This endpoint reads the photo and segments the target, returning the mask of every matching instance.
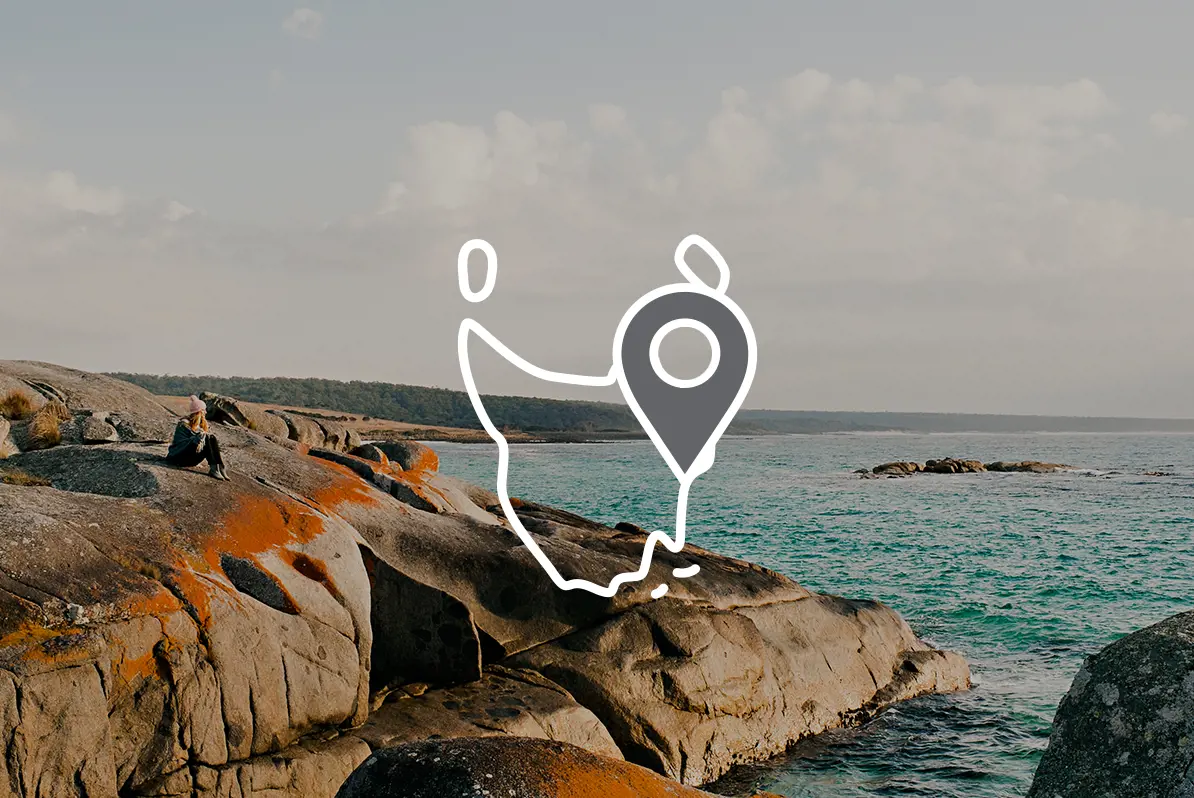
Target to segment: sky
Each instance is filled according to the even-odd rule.
[[[0,2],[0,357],[49,361],[88,370],[377,380],[463,388],[454,343],[461,318],[474,317],[525,359],[551,370],[598,374],[609,370],[612,336],[624,311],[645,291],[678,280],[672,254],[683,236],[699,232],[719,249],[732,271],[729,294],[749,316],[759,344],[758,370],[746,408],[1194,417],[1194,47],[1194,7],[1185,2],[795,2],[380,2],[210,2],[199,4],[49,0],[41,3]],[[472,356],[481,392],[618,400],[617,391],[538,383],[480,348]],[[456,255],[464,241],[480,237],[493,243],[501,266],[491,299],[470,305],[457,288]],[[663,365],[678,377],[695,376],[709,360],[708,345],[689,330],[664,342]]]

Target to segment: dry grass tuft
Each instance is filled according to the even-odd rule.
[[[161,570],[157,565],[150,563],[141,563],[136,569],[138,573],[150,579],[161,582],[164,578]]]
[[[134,571],[150,579],[161,582],[163,578],[163,572],[156,564],[129,557],[114,551],[111,555],[113,560],[128,570]]]
[[[34,403],[28,394],[16,389],[9,391],[0,398],[0,415],[11,420],[22,420],[34,414]]]
[[[51,486],[51,482],[41,477],[34,476],[22,471],[14,469],[0,470],[0,483],[17,486],[28,487],[40,486],[45,487]]]
[[[60,428],[62,421],[55,410],[47,410],[49,404],[37,412],[29,423],[27,432],[28,440],[26,448],[30,450],[37,450],[50,448],[61,443],[62,438]]]
[[[64,422],[70,420],[73,414],[65,404],[59,400],[55,399],[49,402],[39,409],[38,413],[47,414],[59,422]]]

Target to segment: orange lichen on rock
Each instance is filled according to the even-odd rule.
[[[310,493],[310,497],[322,504],[327,504],[333,512],[345,503],[362,503],[375,504],[381,499],[377,492],[390,494],[402,501],[433,512],[452,503],[448,496],[428,482],[428,477],[435,475],[428,470],[406,471],[398,463],[384,463],[350,454],[342,453],[320,452],[317,456],[321,465],[349,477],[353,486],[345,496],[343,487],[335,486]],[[403,496],[404,491],[395,489],[395,484],[408,489]]]
[[[424,471],[406,471],[399,469],[386,470],[387,474],[397,481],[408,486],[417,494],[427,499],[427,497],[423,491],[432,490],[427,484],[426,479],[428,472]]]
[[[590,798],[595,795],[604,798],[710,798],[710,794],[672,782],[645,768],[621,761],[600,759],[592,755],[578,756],[565,752],[552,762],[547,777],[552,788],[552,794],[560,798]]]
[[[117,602],[74,608],[75,614],[67,613],[66,622],[29,621],[0,637],[0,651],[28,663],[38,662],[59,668],[90,661],[103,647],[96,636],[96,631],[111,623],[120,623],[127,619],[154,618],[158,623],[152,623],[153,629],[164,629],[167,617],[183,609],[183,603],[160,583],[144,583],[152,589],[148,592],[135,592]],[[134,666],[138,669],[151,667],[149,663],[140,663]]]
[[[125,605],[125,612],[132,617],[150,616],[161,619],[184,608],[176,596],[163,587],[159,587],[152,595],[138,595]]]
[[[77,634],[80,630],[76,627],[53,629],[39,624],[25,623],[15,630],[0,638],[0,650],[12,650],[39,645],[48,640],[68,634]]]
[[[28,624],[21,629],[0,639],[0,649],[10,654],[15,653],[15,658],[29,665],[44,665],[50,670],[86,664],[94,660],[100,649],[100,641],[93,635],[89,635],[86,630],[75,625],[53,628]]]
[[[324,532],[322,516],[296,502],[285,502],[254,494],[242,494],[228,513],[224,515],[220,525],[210,539],[204,553],[204,559],[213,570],[220,570],[220,554],[226,554],[246,558],[292,543],[307,543]]]
[[[211,622],[210,594],[214,587],[212,581],[200,579],[191,565],[183,563],[179,569],[171,573],[169,578],[176,589],[186,602],[188,610],[193,613],[194,620],[204,628],[208,628]],[[199,567],[206,569],[206,562]]]
[[[344,503],[372,506],[376,506],[381,502],[377,489],[367,484],[349,468],[340,464],[320,459],[315,462],[335,473],[337,477],[331,485],[310,492],[309,498],[317,504],[334,509]]]
[[[438,455],[429,447],[423,446],[418,451],[418,456],[411,464],[409,471],[437,471],[439,467]]]
[[[638,765],[598,755],[571,744],[550,740],[509,736],[428,740],[403,744],[375,752],[341,787],[342,798],[361,798],[381,794],[401,794],[410,798],[440,798],[447,795],[515,795],[526,798],[715,798],[710,793],[683,785]],[[761,792],[753,798],[779,798]]]
[[[164,680],[169,677],[164,664],[156,655],[155,651],[151,649],[141,654],[133,657],[122,656],[114,665],[114,671],[117,677],[126,684],[131,684],[142,678],[155,678]]]

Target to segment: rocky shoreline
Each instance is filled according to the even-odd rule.
[[[671,794],[712,781],[735,765],[779,754],[797,739],[872,716],[887,706],[918,695],[967,689],[971,677],[962,656],[926,645],[897,613],[878,602],[817,594],[770,570],[692,547],[676,556],[661,550],[647,579],[608,599],[556,589],[509,528],[492,492],[440,474],[434,453],[414,442],[367,448],[333,420],[249,412],[233,400],[210,397],[232,479],[227,483],[161,461],[177,417],[145,391],[117,380],[42,363],[0,360],[0,396],[23,393],[31,403],[0,429],[7,456],[0,460],[0,796],[87,796],[91,798],[331,798],[356,768],[394,747],[455,739],[465,751],[489,738],[547,740],[591,756],[652,771]],[[518,501],[519,516],[565,576],[601,581],[638,565],[645,536],[630,523],[613,528],[530,501]],[[551,757],[523,752],[524,770],[554,768]],[[696,564],[698,576],[669,581],[672,569]],[[667,581],[672,592],[655,601],[649,591]]]

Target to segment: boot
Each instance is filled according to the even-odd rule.
[[[209,471],[209,476],[219,480],[228,480],[227,476],[224,474],[221,466],[216,464],[211,464]]]
[[[230,481],[226,468],[222,463],[219,467],[220,477],[225,481]]]

